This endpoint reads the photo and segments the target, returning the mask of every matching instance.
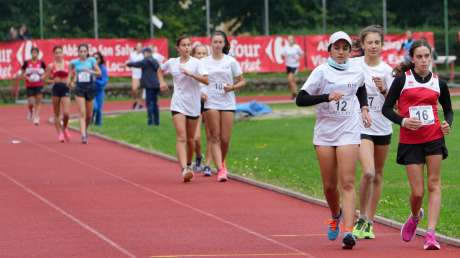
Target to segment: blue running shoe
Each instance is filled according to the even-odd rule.
[[[212,171],[210,167],[209,166],[205,166],[203,170],[203,175],[207,177],[213,176],[212,175]]]
[[[332,241],[337,239],[338,236],[340,232],[339,226],[340,222],[340,218],[336,219],[329,219],[327,222],[328,226],[328,230],[327,235],[328,235],[328,239]]]

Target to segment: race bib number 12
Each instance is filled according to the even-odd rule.
[[[423,126],[424,125],[430,125],[434,124],[435,121],[433,109],[431,105],[427,105],[429,106],[417,106],[409,107],[409,110],[410,118],[415,118],[421,121]]]

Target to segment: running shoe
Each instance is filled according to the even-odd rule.
[[[188,167],[186,167],[182,169],[182,175],[184,183],[190,182],[193,177],[193,171]]]
[[[207,177],[213,176],[212,175],[212,171],[210,167],[209,166],[205,166],[203,170],[203,175]]]
[[[226,182],[228,179],[227,175],[227,171],[225,167],[222,167],[218,172],[217,177],[217,181],[220,182]]]
[[[424,212],[422,208],[419,213],[419,217],[417,218],[411,215],[408,218],[401,229],[401,236],[403,241],[408,242],[412,240],[416,233],[417,226],[420,219],[421,220],[423,218]]]
[[[428,230],[425,236],[424,249],[427,250],[440,250],[440,245],[438,241],[436,240],[435,233],[433,230]]]
[[[328,220],[327,221],[328,228],[327,235],[328,239],[332,241],[337,239],[338,236],[340,232],[339,223],[340,225],[340,218],[332,218]]]
[[[342,248],[345,249],[352,249],[356,244],[356,237],[350,232],[346,232],[342,240]]]
[[[40,124],[40,119],[38,116],[33,119],[33,124],[37,126]]]
[[[352,232],[354,236],[358,239],[360,239],[364,238],[363,233],[363,231],[366,225],[366,220],[362,219],[364,218],[359,218],[355,223],[354,227]]]
[[[367,221],[364,226],[364,229],[362,231],[362,235],[361,233],[362,238],[367,239],[375,239],[375,235],[373,231],[373,223],[369,221]]]
[[[197,157],[195,161],[195,163],[193,169],[195,173],[197,173],[201,172],[203,168],[202,167],[201,163],[202,161],[202,157]]]
[[[69,142],[71,137],[70,133],[67,128],[66,129],[65,128],[63,132],[64,136],[64,137],[67,142]]]
[[[58,141],[62,143],[65,141],[64,133],[60,132],[62,133],[59,133],[58,137]]]
[[[82,144],[88,144],[88,139],[87,135],[83,135],[82,134],[81,139]]]

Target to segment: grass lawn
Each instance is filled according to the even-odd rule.
[[[231,148],[227,162],[229,169],[235,173],[264,182],[290,189],[316,197],[323,198],[318,164],[312,144],[312,134],[315,121],[314,117],[293,117],[280,119],[264,120],[248,120],[235,123]],[[154,149],[175,156],[175,133],[169,112],[161,112],[161,124],[159,128],[150,127],[146,126],[146,113],[135,113],[125,114],[114,117],[105,117],[103,127],[97,128],[93,127],[92,130],[126,142],[138,145],[148,149]],[[438,228],[439,232],[455,237],[460,237],[460,203],[457,198],[460,194],[460,169],[456,158],[460,157],[460,132],[454,129],[453,133],[446,138],[449,150],[449,158],[442,163],[443,195],[441,216]],[[404,167],[395,164],[396,149],[399,129],[395,126],[395,132],[385,171],[383,193],[379,205],[378,214],[398,221],[403,222],[409,213],[408,202],[409,188]],[[282,105],[272,105],[273,109],[283,109],[293,107],[293,103]],[[460,112],[456,112],[455,120],[460,122]],[[426,227],[426,218],[422,223],[422,227]],[[459,102],[460,98],[454,98],[453,102]],[[427,210],[427,202],[423,205]]]

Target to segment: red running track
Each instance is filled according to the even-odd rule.
[[[404,243],[400,239],[398,230],[377,224],[375,228],[378,239],[361,241],[353,251],[343,251],[339,241],[331,242],[326,239],[324,220],[330,215],[327,209],[242,183],[231,181],[223,184],[215,182],[215,178],[206,178],[199,176],[190,184],[182,184],[177,164],[92,137],[89,145],[81,145],[76,134],[70,144],[57,143],[54,128],[46,123],[36,127],[25,120],[25,107],[2,107],[0,111],[0,203],[1,207],[0,226],[0,257],[260,257],[433,257],[460,257],[460,249],[442,243],[442,251],[422,251],[423,239],[418,236],[412,243]],[[50,107],[46,106],[43,112],[50,115]],[[20,140],[20,144],[12,144],[11,140]]]

